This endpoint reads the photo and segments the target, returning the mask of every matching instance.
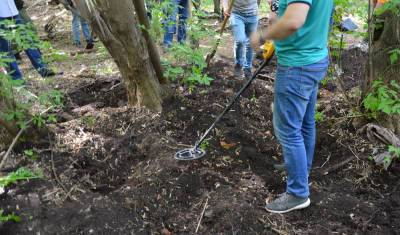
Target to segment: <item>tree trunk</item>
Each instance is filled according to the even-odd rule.
[[[214,13],[219,14],[221,13],[220,2],[220,0],[213,0],[214,6]]]
[[[117,2],[113,0],[77,0],[75,3],[82,16],[89,22],[93,30],[99,37],[115,61],[122,75],[127,91],[129,105],[145,106],[151,110],[161,111],[162,107],[161,89],[159,81],[157,78],[155,70],[149,55],[148,47],[135,14],[135,10],[133,0],[118,0]]]
[[[150,25],[146,10],[145,5],[143,0],[133,0],[133,1],[136,11],[140,25],[142,25],[146,28],[142,29],[143,34],[147,43],[147,45],[149,52],[150,58],[158,79],[161,84],[166,84],[167,82],[166,78],[163,75],[163,70],[160,59],[159,53],[155,43],[154,42],[150,36],[147,29],[150,29]]]
[[[374,18],[375,25],[380,23],[375,23],[381,21],[383,22],[382,27],[376,27],[373,37],[371,58],[372,64],[368,70],[369,75],[365,80],[363,87],[363,93],[364,97],[371,91],[371,87],[374,80],[381,79],[387,84],[392,80],[396,80],[399,85],[400,83],[400,59],[392,65],[390,58],[390,51],[400,48],[400,15],[393,14],[393,11],[388,11]],[[379,116],[378,121],[381,125],[393,131],[397,134],[400,134],[400,115],[389,115],[383,114]],[[400,10],[400,3],[398,7]]]

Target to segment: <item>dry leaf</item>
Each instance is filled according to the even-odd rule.
[[[236,143],[228,143],[223,140],[222,141],[221,139],[220,144],[224,149],[228,150],[236,146],[238,144]]]

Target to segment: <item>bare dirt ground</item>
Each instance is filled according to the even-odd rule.
[[[44,85],[30,68],[26,60],[22,62],[24,70],[31,78],[29,84],[36,89],[44,86],[57,87],[65,92],[65,108],[58,113],[58,122],[49,127],[50,135],[41,143],[27,141],[19,145],[8,169],[12,170],[19,166],[37,166],[43,169],[46,178],[18,184],[0,197],[0,206],[7,212],[15,212],[22,217],[21,223],[0,224],[0,234],[195,234],[200,217],[199,234],[397,234],[400,229],[400,189],[399,176],[393,171],[384,171],[370,163],[367,158],[375,146],[358,136],[352,120],[345,117],[351,108],[334,85],[321,87],[319,109],[327,117],[318,124],[318,139],[314,166],[311,175],[311,208],[284,215],[272,215],[264,210],[265,201],[271,200],[285,190],[285,174],[274,170],[273,164],[281,160],[281,151],[273,135],[271,105],[273,98],[273,79],[259,79],[247,90],[241,99],[216,127],[207,142],[205,159],[189,162],[178,162],[173,159],[174,152],[193,144],[244,82],[232,77],[232,64],[231,43],[224,45],[210,72],[215,79],[211,87],[198,87],[190,94],[184,86],[171,84],[174,95],[165,101],[162,113],[153,113],[144,109],[127,107],[125,92],[114,64],[99,42],[97,53],[75,55],[72,59],[52,64],[65,73]],[[360,61],[365,59],[361,52],[349,50],[344,54],[344,58],[355,63],[344,68],[349,78],[345,89],[352,90],[361,80]],[[69,39],[69,19],[60,22],[61,27],[52,43],[55,48],[69,54],[74,51]],[[45,16],[45,6],[40,4],[28,9],[40,25]],[[39,160],[35,161],[24,158],[22,152],[26,148],[34,148],[39,154]],[[337,165],[355,155],[355,160],[341,167]],[[273,77],[272,67],[262,72],[266,76]]]

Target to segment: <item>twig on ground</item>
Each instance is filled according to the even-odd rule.
[[[330,167],[322,172],[322,175],[327,175],[333,172],[334,171],[335,171],[349,163],[355,159],[357,159],[356,155],[354,155],[337,164],[331,167]]]
[[[70,196],[72,192],[76,189],[77,186],[76,185],[72,187],[67,194],[64,200],[64,201],[68,199],[69,198],[73,198]]]
[[[7,159],[13,148],[17,142],[19,138],[22,134],[25,129],[26,128],[22,128],[18,133],[16,137],[14,139],[12,143],[9,147],[2,160],[0,164],[0,170],[2,169]]]
[[[258,79],[266,81],[274,81],[275,79],[276,78],[267,75],[259,74],[257,77]]]
[[[331,157],[331,154],[329,154],[326,160],[319,168],[323,168],[324,167],[326,163],[328,163]]]
[[[208,199],[209,201],[208,195],[203,209],[198,222],[195,232],[197,234],[202,220],[204,216],[204,214],[208,204]]]
[[[67,189],[63,183],[61,181],[58,176],[56,172],[54,161],[54,157],[53,150],[51,150],[51,166],[53,175],[57,183],[59,184],[66,194],[66,199],[68,198],[72,200],[70,193],[71,191]],[[50,148],[52,149],[52,143],[50,135],[48,135],[49,140],[50,144]]]
[[[175,143],[179,146],[192,148],[194,146],[185,144],[180,143]]]

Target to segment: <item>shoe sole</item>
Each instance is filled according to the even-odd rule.
[[[287,210],[283,211],[279,211],[271,210],[266,207],[265,209],[269,212],[273,213],[282,214],[287,213],[294,210],[298,210],[306,208],[310,205],[311,202],[310,199],[306,199],[308,200],[303,203]]]

